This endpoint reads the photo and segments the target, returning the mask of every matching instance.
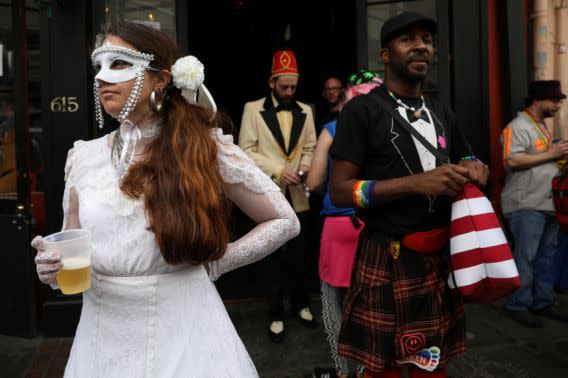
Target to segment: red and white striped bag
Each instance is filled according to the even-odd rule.
[[[520,285],[520,278],[506,238],[491,204],[481,191],[468,182],[461,194],[455,197],[452,208],[450,239],[450,246],[452,271],[448,279],[448,284],[452,290],[459,292],[464,300],[479,303],[486,303],[494,301],[516,290]]]

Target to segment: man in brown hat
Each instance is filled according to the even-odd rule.
[[[543,327],[543,322],[536,315],[568,321],[568,313],[563,312],[554,305],[554,295],[552,277],[552,266],[557,247],[558,224],[554,215],[554,208],[551,193],[551,181],[558,171],[556,161],[563,158],[568,152],[568,140],[553,140],[552,134],[544,123],[544,119],[552,116],[560,109],[562,100],[567,97],[561,92],[559,81],[534,81],[529,87],[528,106],[513,119],[503,131],[502,136],[503,158],[507,173],[505,186],[501,195],[501,204],[503,213],[514,238],[514,248],[513,253],[520,277],[522,286],[505,300],[505,313],[522,325],[533,328]]]
[[[310,168],[316,141],[316,135],[311,107],[294,99],[299,79],[299,75],[295,56],[292,51],[284,50],[274,53],[271,74],[268,82],[271,92],[268,96],[245,104],[239,136],[239,147],[278,185],[295,210],[300,221],[301,230],[298,236],[287,243],[285,259],[282,251],[277,251],[265,259],[265,271],[269,311],[269,337],[274,342],[281,342],[285,336],[283,297],[281,268],[286,260],[290,290],[290,299],[293,313],[306,327],[315,328],[317,324],[309,307],[308,285],[309,265],[309,255],[307,247],[306,224],[308,220],[309,201],[306,194],[303,182]]]

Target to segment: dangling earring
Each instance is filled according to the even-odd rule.
[[[149,101],[151,109],[152,109],[157,112],[160,112],[162,108],[163,104],[163,96],[161,92],[162,91],[153,90],[150,95]],[[158,102],[156,99],[156,94],[161,98]]]

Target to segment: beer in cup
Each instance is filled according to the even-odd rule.
[[[47,250],[61,254],[63,267],[58,272],[56,278],[58,284],[63,294],[77,294],[85,291],[91,287],[91,275],[90,271],[91,261],[91,244],[91,231],[84,229],[76,229],[74,230],[68,230],[52,234],[43,238]]]

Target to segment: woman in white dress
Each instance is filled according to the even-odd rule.
[[[227,272],[265,257],[299,232],[299,222],[277,186],[217,127],[222,117],[217,113],[215,104],[203,83],[203,65],[194,57],[178,58],[176,43],[163,33],[137,22],[118,22],[109,26],[92,54],[95,71],[95,99],[99,124],[103,122],[102,109],[120,121],[120,129],[96,140],[76,142],[69,153],[65,169],[64,218],[63,229],[84,228],[92,232],[92,269],[91,288],[84,293],[82,313],[65,373],[66,377],[249,377],[258,375],[228,315],[212,281]],[[36,261],[39,277],[44,283],[56,286],[55,276],[62,265],[60,254],[47,252],[40,236],[31,243],[38,251]],[[259,224],[249,234],[229,244],[228,220],[231,200]]]

